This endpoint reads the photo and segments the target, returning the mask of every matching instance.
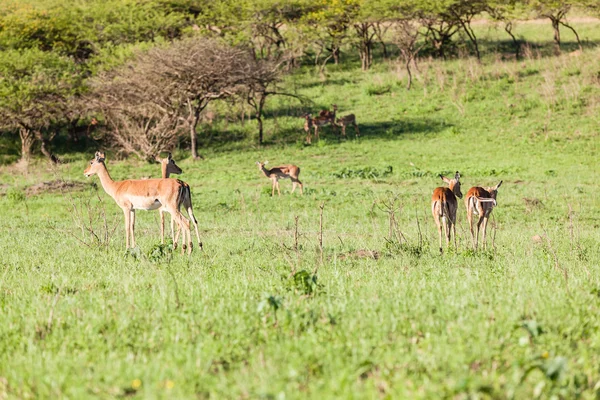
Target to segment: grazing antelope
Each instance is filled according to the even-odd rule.
[[[280,179],[291,178],[293,188],[291,193],[295,192],[296,186],[299,186],[301,195],[303,194],[303,185],[298,178],[300,172],[300,168],[294,165],[289,164],[287,165],[283,165],[271,168],[270,170],[265,168],[265,166],[269,161],[265,161],[264,163],[256,162],[260,171],[262,171],[266,177],[272,181],[272,196],[274,196],[275,187],[277,189],[279,197],[281,195],[278,180]]]
[[[483,188],[484,187],[471,187],[467,193],[465,200],[465,204],[467,211],[467,217],[469,224],[474,249],[477,249],[479,238],[479,232],[482,224],[483,226],[483,239],[482,239],[484,250],[486,247],[486,236],[487,222],[493,209],[497,204],[496,198],[498,188],[502,185],[502,180],[495,186]],[[478,215],[477,231],[476,234],[474,233],[473,224],[473,213]]]
[[[460,175],[457,170],[454,179],[450,179],[441,175],[440,178],[449,185],[446,187],[439,187],[434,190],[432,197],[432,202],[431,206],[434,219],[438,229],[439,239],[439,245],[440,253],[443,253],[442,244],[442,223],[443,223],[446,239],[447,247],[450,243],[451,229],[452,227],[454,235],[455,248],[457,247],[456,240],[456,225],[457,197],[462,199],[462,194],[460,188]]]
[[[179,206],[183,205],[187,212],[190,219],[194,225],[199,247],[201,250],[203,246],[199,234],[198,224],[193,212],[191,196],[191,190],[188,184],[184,182],[181,183],[184,185],[184,191]],[[161,164],[162,179],[170,178],[170,174],[181,174],[183,171],[174,161],[170,152],[166,158],[155,157],[156,161]],[[161,234],[161,243],[164,243],[164,212],[161,208],[160,212]],[[175,238],[174,229],[174,219],[171,217],[171,229],[172,237]]]
[[[342,136],[346,137],[346,127],[352,125],[355,129],[356,137],[357,139],[360,135],[359,130],[356,122],[356,118],[354,114],[350,114],[340,118],[336,118],[335,125],[342,127]]]
[[[102,187],[115,201],[123,210],[125,219],[126,241],[126,249],[135,247],[135,209],[152,210],[159,209],[167,211],[183,231],[183,238],[182,253],[184,253],[187,233],[188,255],[192,250],[192,245],[189,222],[179,211],[179,205],[186,189],[182,181],[175,179],[155,179],[114,181],[110,176],[105,164],[105,155],[101,152],[96,152],[88,167],[84,171],[84,176],[89,177],[95,174],[99,177]],[[178,237],[173,239],[176,246]]]

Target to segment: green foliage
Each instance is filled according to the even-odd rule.
[[[393,171],[393,167],[389,165],[384,168],[380,169],[368,166],[363,168],[358,168],[354,169],[344,168],[341,171],[332,173],[332,176],[339,179],[350,179],[354,178],[367,179],[375,179],[384,178],[392,175]]]

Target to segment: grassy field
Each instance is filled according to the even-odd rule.
[[[422,60],[413,91],[405,91],[405,72],[392,61],[378,64],[368,73],[359,72],[352,60],[328,69],[325,79],[306,66],[285,83],[315,101],[312,112],[336,102],[341,114],[356,113],[362,138],[339,141],[327,127],[320,143],[304,146],[300,107],[291,100],[281,98],[269,103],[266,146],[257,149],[244,139],[224,144],[216,136],[200,163],[175,155],[190,186],[206,250],[188,257],[159,246],[158,212],[137,212],[137,250],[125,255],[122,212],[100,188],[97,177],[85,179],[82,173],[93,153],[65,153],[66,163],[52,170],[40,161],[26,175],[15,166],[1,166],[0,231],[0,398],[346,398],[596,398],[600,393],[600,199],[597,195],[600,107],[599,49],[591,45],[600,39],[598,25],[591,23],[580,28],[588,42],[582,55],[545,56],[547,47],[531,47],[521,62],[488,51],[482,64],[470,59],[448,61]],[[436,175],[460,170],[464,194],[470,186],[503,183],[489,231],[489,250],[472,251],[463,202],[458,209],[458,249],[438,254],[437,235],[429,209],[432,190],[443,183]],[[268,158],[271,164],[294,163],[300,165],[305,196],[290,195],[291,183],[282,180],[283,196],[271,199],[269,181],[260,174],[254,162]],[[132,160],[117,161],[108,156],[107,165],[115,180],[159,175],[160,167]],[[240,138],[256,129],[254,124],[224,126],[222,120],[212,128]],[[76,182],[81,191],[54,191],[32,185],[54,180]],[[550,36],[543,27],[522,25],[520,33],[531,41]],[[389,239],[389,216],[384,206],[392,201],[396,206],[397,235]],[[323,203],[323,256],[319,249],[319,217]],[[497,32],[481,26],[481,38],[489,37],[492,49]],[[295,250],[295,216],[298,220],[298,245]]]

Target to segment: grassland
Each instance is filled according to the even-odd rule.
[[[221,144],[218,137],[203,152],[205,161],[181,160],[182,178],[190,184],[206,250],[188,257],[158,247],[158,213],[139,213],[136,232],[139,250],[125,256],[121,212],[108,196],[81,175],[91,154],[69,153],[63,157],[70,162],[51,170],[41,163],[25,174],[12,165],[0,169],[4,193],[0,215],[0,398],[333,398],[575,398],[596,398],[600,388],[600,218],[597,192],[600,108],[599,50],[589,44],[582,55],[554,57],[544,53],[548,47],[533,48],[518,63],[488,52],[482,64],[470,59],[446,61],[422,60],[415,88],[407,93],[402,69],[393,62],[380,63],[369,73],[359,73],[353,60],[328,69],[325,80],[306,66],[285,83],[315,101],[314,109],[337,102],[341,113],[356,113],[363,138],[339,142],[329,130],[319,145],[303,146],[301,111],[293,101],[281,98],[269,104],[266,147],[254,148],[245,139]],[[503,179],[490,231],[490,249],[472,252],[463,204],[459,204],[458,248],[440,256],[429,206],[431,191],[442,183],[436,175],[460,170],[464,187],[494,184]],[[266,158],[273,164],[289,162],[300,164],[305,196],[289,196],[290,181],[282,182],[283,196],[271,199],[269,184],[253,163]],[[159,175],[158,165],[108,159],[108,168],[115,179]],[[85,183],[82,191],[25,195],[25,187],[54,179]],[[403,239],[388,238],[389,218],[382,205],[396,198],[396,218]],[[549,36],[539,25],[518,27],[530,41]],[[226,127],[231,136],[243,138],[256,128],[251,123]],[[323,262],[318,248],[319,205],[323,204]],[[591,44],[600,39],[597,24],[581,27]],[[108,232],[109,242],[94,239],[81,225],[91,225],[97,234]],[[496,32],[482,26],[480,36],[495,43]],[[294,249],[295,216],[298,220],[298,251]],[[376,251],[379,258],[361,256],[360,250]],[[222,120],[213,129],[226,129]]]

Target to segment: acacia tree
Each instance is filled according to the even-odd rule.
[[[28,163],[32,154],[32,150],[36,140],[40,142],[42,152],[52,163],[58,163],[58,158],[50,151],[50,143],[56,135],[58,127],[71,117],[73,110],[71,106],[72,100],[82,90],[80,74],[77,67],[70,59],[35,49],[27,49],[22,51],[11,50],[1,53],[0,60],[0,125],[0,131],[18,131],[21,142],[21,161]]]
[[[548,0],[528,0],[528,4],[537,17],[550,19],[554,33],[554,40],[556,51],[560,53],[560,46],[561,42],[560,29],[561,25],[572,31],[576,38],[580,50],[582,50],[582,45],[578,34],[574,28],[566,22],[566,16],[576,1]]]
[[[503,23],[505,32],[511,37],[515,50],[515,56],[517,60],[519,59],[521,46],[518,39],[515,36],[513,32],[515,21],[524,18],[526,14],[525,9],[525,5],[522,1],[516,0],[489,0],[487,3],[486,11],[494,20]]]

